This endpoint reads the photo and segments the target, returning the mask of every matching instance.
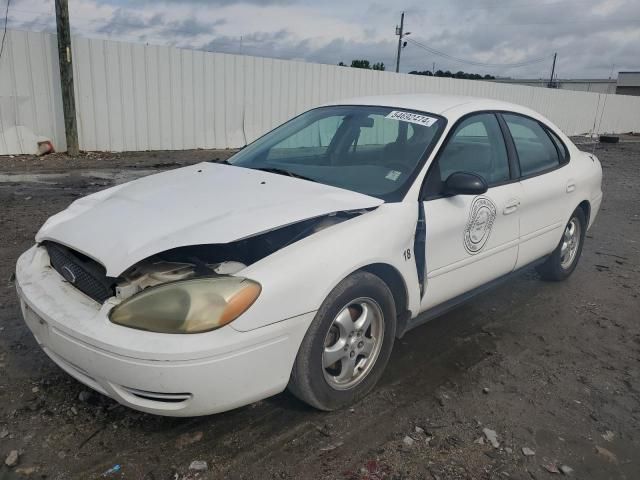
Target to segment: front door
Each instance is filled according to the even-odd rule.
[[[508,155],[503,135],[496,115],[492,113],[478,113],[466,118],[457,125],[429,170],[426,182],[423,202],[426,230],[426,286],[421,305],[422,312],[512,271],[517,261],[519,236],[519,209],[522,186],[511,175]],[[445,180],[454,172],[469,172],[478,174],[485,179],[490,189],[484,194],[475,196],[467,195],[444,196],[442,191]]]

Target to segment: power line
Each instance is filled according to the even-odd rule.
[[[520,0],[522,1],[511,0],[506,6],[502,0],[497,0],[492,3],[486,3],[481,5],[477,4],[469,7],[465,6],[465,11],[476,10],[494,10],[498,9],[502,11],[512,9],[510,10],[532,8],[539,9],[540,7],[553,6],[565,6],[575,4],[593,3],[593,0],[554,0],[546,2],[541,1],[532,3],[531,0]],[[445,10],[440,9],[434,9],[430,7],[429,10],[430,13],[436,12],[437,13]]]
[[[10,4],[11,0],[7,0],[7,2],[5,12],[4,29],[1,43],[0,48],[0,59],[2,58],[2,54],[3,54],[6,36],[7,32],[7,28],[9,9]]]
[[[460,63],[464,63],[476,66],[496,68],[501,67],[507,67],[512,68],[535,64],[548,60],[548,57],[543,57],[536,59],[521,62],[509,63],[488,63],[462,59],[437,50],[427,46],[411,38],[407,37],[406,40],[415,45],[435,55],[455,61]]]

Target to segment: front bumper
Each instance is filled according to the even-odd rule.
[[[16,284],[25,321],[46,354],[63,369],[79,381],[126,406],[150,413],[173,416],[192,416],[216,413],[248,404],[280,392],[286,388],[298,348],[315,312],[308,313],[247,332],[236,331],[230,325],[211,332],[186,335],[161,334],[136,330],[116,325],[109,321],[107,315],[112,306],[108,301],[101,306],[71,286],[50,266],[45,249],[33,247],[19,258],[16,269]]]

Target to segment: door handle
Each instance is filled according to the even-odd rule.
[[[575,182],[571,181],[567,183],[566,192],[569,193],[573,192],[576,188],[576,186]]]
[[[503,210],[503,215],[508,215],[516,211],[520,205],[520,201],[516,199],[512,199],[506,204]]]

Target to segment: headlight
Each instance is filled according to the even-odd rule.
[[[226,276],[220,277],[191,279],[157,286],[146,289],[113,308],[109,316],[112,322],[124,326],[161,333],[199,333],[219,328],[233,321],[248,309],[261,293],[261,286],[256,282],[238,277]]]

